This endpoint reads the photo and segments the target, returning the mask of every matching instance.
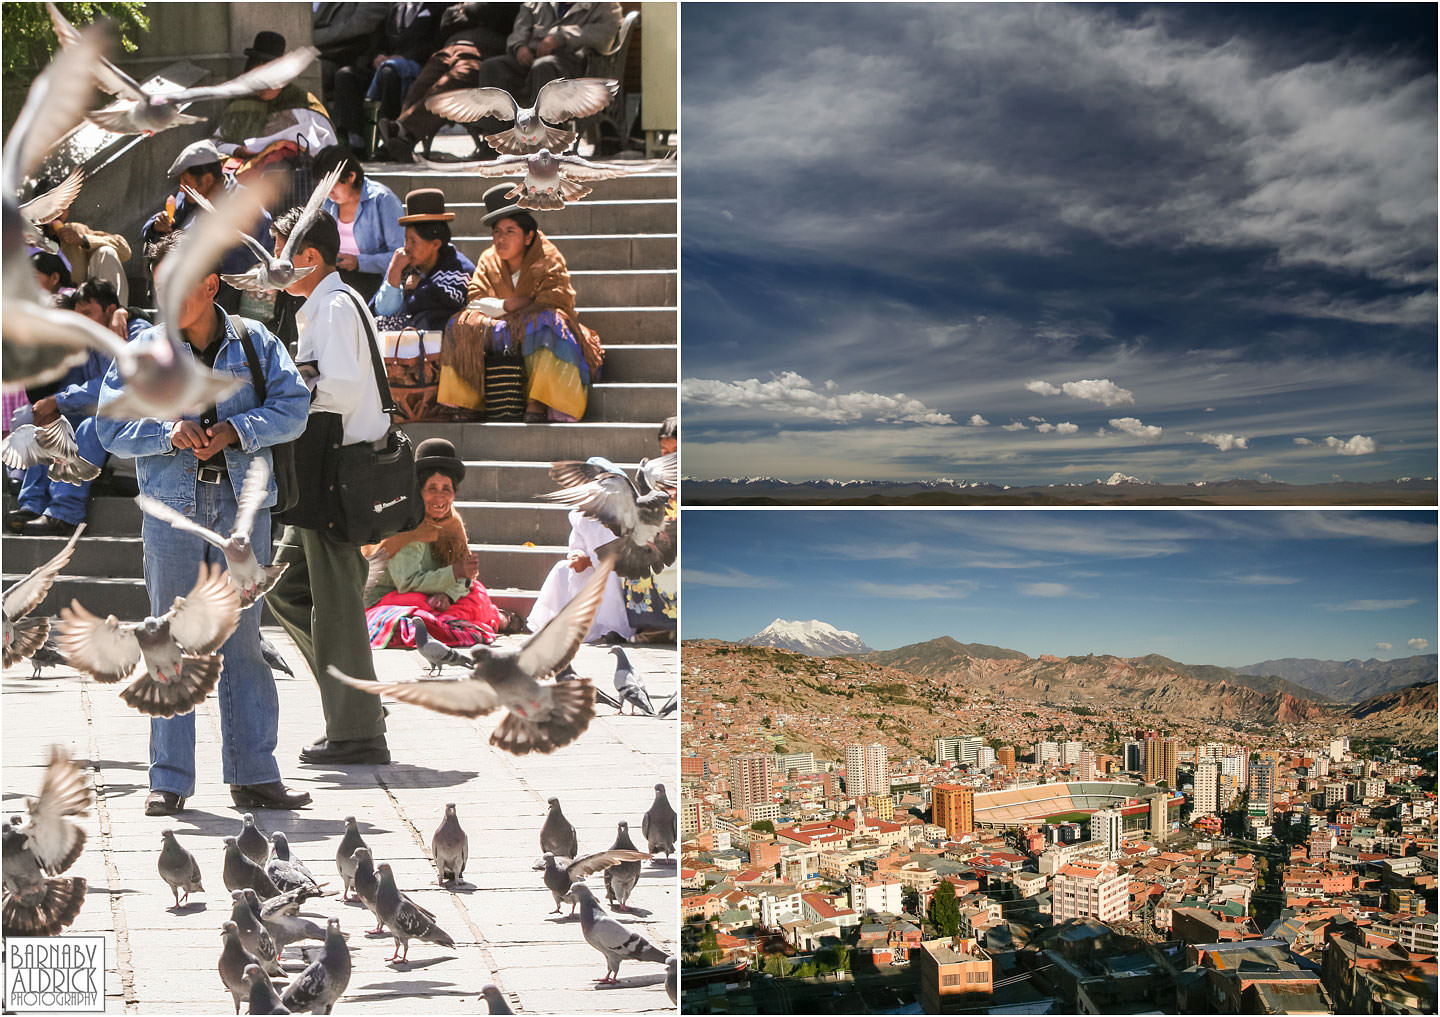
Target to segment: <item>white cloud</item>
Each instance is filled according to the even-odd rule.
[[[1030,596],[1052,598],[1072,596],[1072,589],[1066,584],[1054,582],[1035,582],[1024,584],[1020,587],[1021,592]]]
[[[1301,582],[1297,578],[1267,574],[1257,573],[1236,576],[1235,581],[1248,585],[1292,585]]]
[[[1342,440],[1330,435],[1325,440],[1325,444],[1345,456],[1357,456],[1375,453],[1378,446],[1373,438],[1357,434],[1347,440]]]
[[[1226,433],[1203,433],[1185,432],[1191,436],[1196,438],[1201,442],[1213,445],[1221,451],[1229,451],[1233,449],[1247,449],[1249,440],[1243,436]]]
[[[1035,423],[1044,423],[1046,418],[1031,415],[1027,418],[1030,422]]]
[[[1047,422],[1037,425],[1036,430],[1039,433],[1050,433],[1055,430],[1055,426]]]
[[[722,572],[718,572],[686,567],[683,578],[686,583],[702,586],[710,586],[728,588],[772,588],[784,585],[777,580],[769,577],[751,575],[731,568]]]
[[[1298,446],[1310,446],[1314,444],[1310,439],[1303,437],[1293,437],[1293,443]]]
[[[853,584],[854,591],[861,595],[885,599],[902,599],[927,600],[960,598],[968,596],[974,588],[974,584],[965,582],[937,583],[888,583],[868,581],[860,581]]]
[[[1056,425],[1056,433],[1066,435],[1078,433],[1079,429],[1078,425],[1070,422],[1063,422]]]
[[[1134,396],[1132,392],[1117,385],[1108,379],[1081,379],[1083,380],[1065,382],[1058,386],[1043,380],[1035,380],[1025,383],[1025,389],[1043,396],[1051,396],[1063,393],[1073,398],[1088,401],[1098,402],[1108,407],[1134,403]]]
[[[1389,651],[1393,649],[1393,644],[1382,641],[1375,644],[1375,649],[1382,651]]]
[[[1426,649],[1429,645],[1428,640],[1424,638],[1416,637],[1408,640],[1407,644],[1410,648],[1418,651]]]
[[[1012,432],[1029,430],[1026,424],[1017,420],[1011,422],[1011,423],[1003,426],[1002,430]]]
[[[1160,426],[1143,424],[1137,417],[1124,417],[1122,418],[1111,418],[1108,422],[1112,428],[1135,437],[1150,440],[1160,439],[1164,431]]]
[[[1380,611],[1400,609],[1416,604],[1417,600],[1413,598],[1407,599],[1360,599],[1337,605],[1331,605],[1327,609],[1333,611]]]
[[[818,391],[810,380],[791,370],[774,375],[768,382],[753,378],[730,382],[713,379],[686,379],[682,387],[684,398],[689,404],[756,410],[773,417],[785,416],[820,419],[838,423],[853,423],[868,417],[883,423],[955,424],[953,418],[901,393],[890,395],[860,391],[845,393],[836,392],[833,383],[826,383],[826,392]]]
[[[989,425],[989,423],[980,413],[975,413],[970,417],[968,422],[970,426],[977,427],[984,427]]]

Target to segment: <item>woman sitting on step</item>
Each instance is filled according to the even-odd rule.
[[[455,491],[466,470],[448,439],[430,438],[418,444],[414,468],[426,516],[417,527],[363,549],[371,563],[372,584],[367,585],[366,611],[372,648],[399,647],[414,648],[415,620],[422,620],[431,637],[450,646],[466,646],[493,642],[498,633],[520,631],[524,620],[495,606],[478,578],[478,557],[470,551],[464,523],[454,507]]]
[[[412,327],[422,331],[442,329],[449,318],[465,305],[467,281],[476,266],[451,243],[450,222],[456,214],[447,210],[443,191],[433,188],[410,190],[405,199],[405,215],[396,220],[404,229],[405,245],[393,253],[383,282],[369,303],[381,332]]]
[[[367,302],[374,295],[387,273],[393,252],[406,244],[405,229],[398,221],[404,213],[399,198],[384,184],[366,177],[363,167],[352,151],[342,146],[333,146],[316,155],[312,172],[316,179],[322,178],[339,166],[343,166],[342,174],[322,207],[335,218],[340,231],[341,249],[337,264],[342,280],[355,289]]]
[[[440,403],[472,410],[484,409],[489,420],[522,419],[527,422],[576,421],[584,416],[591,383],[598,375],[604,354],[597,335],[577,321],[574,290],[563,254],[542,234],[532,214],[504,197],[513,185],[506,183],[492,188],[483,195],[487,213],[481,221],[492,230],[492,246],[482,253],[467,292],[469,304],[448,326],[441,349]]]

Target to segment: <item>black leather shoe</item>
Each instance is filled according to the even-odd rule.
[[[24,509],[18,508],[6,514],[5,524],[8,530],[18,533],[22,531],[23,527],[30,522],[40,518],[40,514]]]
[[[19,531],[20,535],[45,537],[54,536],[70,537],[77,528],[77,524],[70,523],[47,516],[42,516],[24,524]]]
[[[144,811],[147,816],[165,816],[178,814],[184,810],[185,799],[177,794],[172,792],[160,790],[151,790],[145,800]]]
[[[249,785],[231,785],[230,790],[234,803],[240,808],[263,808],[287,810],[297,809],[310,804],[312,799],[308,793],[289,789],[280,780],[263,784]]]
[[[302,762],[314,764],[385,764],[390,762],[391,758],[385,738],[382,734],[371,739],[335,741],[323,739],[300,751],[299,757]]]

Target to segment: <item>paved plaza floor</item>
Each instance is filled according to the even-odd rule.
[[[299,653],[278,627],[263,631],[297,673],[295,679],[277,673],[281,710],[278,757],[286,783],[312,793],[314,804],[298,812],[259,810],[256,823],[267,833],[284,830],[294,853],[337,892],[341,885],[333,862],[346,815],[354,814],[377,862],[389,861],[402,889],[431,911],[457,944],[454,950],[412,941],[407,964],[389,963],[394,944],[388,933],[367,937],[372,917],[359,903],[341,904],[338,895],[308,902],[304,914],[320,924],[338,915],[352,950],[353,974],[337,1013],[485,1013],[479,989],[494,981],[516,1011],[540,1013],[629,1013],[671,1010],[661,964],[625,962],[616,987],[596,987],[605,970],[602,956],[584,942],[578,916],[552,915],[553,899],[532,866],[540,857],[539,832],[553,794],[577,829],[581,854],[610,848],[620,819],[628,821],[638,847],[645,849],[639,826],[660,782],[678,806],[677,718],[621,717],[604,705],[580,739],[550,755],[512,756],[487,744],[499,715],[468,720],[391,702],[388,726],[393,762],[384,766],[310,767],[297,762],[298,749],[324,734],[319,695]],[[83,823],[90,839],[71,872],[90,882],[84,909],[67,933],[104,934],[106,942],[106,1012],[230,1014],[233,1004],[217,973],[221,927],[232,907],[221,878],[222,837],[238,832],[241,817],[220,780],[220,721],[213,695],[197,709],[198,788],[180,817],[145,817],[149,720],[122,704],[116,691],[61,666],[34,680],[28,661],[6,670],[3,685],[3,784],[6,815],[39,790],[50,744],[66,745],[94,782],[97,803]],[[611,914],[670,954],[679,949],[677,863],[661,858],[645,863],[628,912]],[[452,801],[469,836],[470,856],[464,883],[455,892],[438,887],[428,841]],[[162,831],[170,827],[201,864],[205,891],[178,910],[156,867]],[[658,704],[678,688],[678,665],[674,649],[628,647],[627,652]],[[376,674],[383,680],[418,677],[426,665],[414,651],[376,651]],[[610,691],[615,657],[603,648],[586,646],[574,661],[578,672]],[[281,963],[293,976],[304,964],[292,945]],[[606,898],[599,875],[588,880],[602,904]]]

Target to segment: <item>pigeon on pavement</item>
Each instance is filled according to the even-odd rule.
[[[336,864],[343,883],[342,902],[349,902],[356,869],[354,854],[356,849],[366,847],[359,830],[356,817],[348,815],[345,819],[345,832],[336,854]]]
[[[616,657],[616,669],[614,675],[614,686],[621,699],[623,712],[623,704],[630,703],[632,714],[642,712],[653,716],[655,712],[643,679],[633,668],[623,649],[615,646],[611,651]]]
[[[641,860],[620,863],[605,870],[604,877],[608,899],[617,910],[628,910],[628,900],[641,874]],[[628,832],[628,823],[622,820],[617,823],[617,837],[611,851],[620,850],[638,851]]]
[[[549,811],[540,832],[540,843],[542,852],[549,852],[558,856],[572,858],[578,856],[578,840],[575,828],[563,814],[558,797],[548,798]]]
[[[562,911],[561,904],[573,884],[596,872],[604,871],[616,865],[629,862],[637,864],[650,856],[638,851],[625,849],[617,850],[612,849],[573,859],[555,856],[552,852],[544,852],[541,863],[534,868],[544,868],[543,881],[554,897],[556,906],[551,914]]]
[[[0,452],[0,461],[14,469],[25,469],[48,462],[47,474],[52,481],[71,484],[77,484],[93,480],[100,474],[100,466],[91,463],[80,456],[76,445],[74,427],[65,416],[61,415],[43,428],[30,423],[18,426],[5,437]]]
[[[268,976],[257,964],[249,964],[244,971],[244,980],[249,989],[249,1015],[280,1015],[292,1013],[283,1004]]]
[[[153,717],[168,717],[191,711],[218,683],[224,659],[216,652],[235,630],[239,617],[239,598],[217,565],[200,564],[197,584],[165,614],[132,623],[121,623],[113,614],[102,620],[75,601],[62,609],[58,645],[71,665],[106,684],[125,679],[143,660],[145,673],[120,693],[129,706]]]
[[[204,892],[199,864],[195,856],[179,843],[173,830],[162,830],[162,848],[158,860],[158,870],[161,877],[172,889],[176,908],[187,901],[190,892]],[[180,898],[183,892],[185,902]]]
[[[522,208],[538,210],[561,210],[567,203],[581,200],[593,191],[588,182],[615,178],[650,171],[655,161],[624,163],[591,162],[578,156],[556,154],[544,147],[530,154],[500,156],[492,161],[453,164],[431,163],[421,158],[421,163],[454,171],[467,170],[481,176],[493,178],[523,176],[506,195],[507,199],[518,197],[517,205]]]
[[[431,638],[422,619],[416,618],[413,623],[415,647],[431,665],[430,674],[439,675],[446,664],[468,669],[474,667],[474,661],[468,656],[445,644]]]
[[[436,922],[434,915],[417,905],[398,888],[389,863],[383,863],[377,868],[378,880],[377,904],[381,919],[390,932],[395,943],[395,952],[389,960],[403,963],[408,960],[408,945],[412,938],[454,949],[454,941]]]
[[[664,717],[674,713],[678,705],[678,692],[672,694],[658,710],[655,714],[659,717]]]
[[[590,627],[612,568],[608,560],[595,568],[595,574],[556,616],[519,646],[477,646],[472,649],[473,671],[461,680],[427,679],[405,682],[356,681],[331,666],[330,675],[355,688],[449,714],[474,717],[504,708],[507,712],[490,738],[491,744],[517,755],[535,751],[548,753],[575,740],[585,730],[594,714],[594,700],[588,679],[552,684],[539,684],[570,662]]]
[[[637,476],[647,489],[643,494],[618,466],[599,456],[585,461],[553,462],[549,477],[563,488],[541,496],[546,500],[567,505],[602,523],[618,537],[606,547],[615,549],[615,573],[625,579],[641,579],[657,574],[676,561],[676,522],[669,512],[674,489],[678,482],[676,453],[672,453],[646,462]]]
[[[305,887],[314,888],[316,896],[324,896],[324,891],[309,869],[296,860],[280,856],[277,851],[265,865],[266,873],[280,890],[284,892]],[[271,837],[276,843],[277,849],[282,843],[288,857],[288,844],[283,833],[278,832]]]
[[[461,825],[454,804],[447,804],[444,818],[433,835],[431,845],[432,855],[437,871],[439,886],[451,881],[461,882],[468,857],[468,837]]]
[[[658,782],[655,786],[656,795],[651,807],[642,818],[642,834],[646,837],[648,849],[651,854],[664,853],[668,859],[674,852],[678,834],[678,816],[668,801],[665,785]]]
[[[248,951],[241,942],[237,924],[232,921],[225,921],[221,931],[223,946],[218,962],[218,971],[223,983],[234,998],[236,1015],[240,1013],[242,1002],[250,992],[244,981],[244,975],[248,967],[257,966],[261,961]]]
[[[558,153],[568,149],[576,140],[576,131],[551,125],[597,114],[607,107],[618,93],[618,80],[591,77],[572,79],[555,79],[544,85],[536,95],[534,106],[523,109],[509,92],[495,87],[459,89],[443,92],[426,99],[425,105],[433,114],[467,124],[487,117],[513,122],[514,126],[504,131],[484,136],[487,143],[498,152],[509,155],[525,155],[545,147]]]
[[[268,666],[274,671],[280,671],[291,677],[295,676],[293,671],[274,645],[262,635],[261,640],[261,648],[262,656]]]
[[[234,525],[230,535],[226,538],[192,520],[173,508],[143,494],[135,498],[136,504],[147,514],[166,523],[174,529],[193,533],[221,550],[226,560],[228,578],[239,594],[242,608],[247,608],[272,588],[288,567],[288,562],[266,566],[259,563],[251,542],[251,532],[256,514],[268,496],[270,469],[263,457],[255,457],[247,470],[238,501]]]
[[[309,1012],[329,1015],[335,1002],[346,991],[351,975],[351,958],[348,946],[341,932],[339,920],[333,917],[328,920],[324,938],[324,946],[319,957],[308,965],[291,983],[285,992],[282,1001],[291,1012]]]
[[[236,837],[225,837],[223,840],[225,853],[222,871],[222,878],[227,892],[248,888],[252,888],[263,901],[282,893],[263,868],[239,850]]]
[[[41,677],[43,668],[66,666],[67,662],[60,652],[52,634],[46,638],[45,642],[30,656],[30,662],[33,668],[32,679]]]
[[[50,632],[50,620],[42,617],[30,618],[30,614],[46,597],[59,573],[68,563],[86,524],[81,523],[61,550],[52,558],[6,590],[0,600],[3,611],[3,666],[7,668],[19,660],[30,657],[45,643]]]
[[[666,961],[665,989],[672,1004],[676,1003],[678,998],[679,966],[679,958],[671,954]]]
[[[607,975],[597,981],[604,982],[618,982],[618,969],[622,961],[629,959],[667,964],[668,955],[639,934],[631,931],[604,911],[585,884],[577,883],[570,889],[570,897],[580,904],[582,932],[587,942],[606,958]]]
[[[253,814],[246,812],[242,818],[242,828],[236,836],[236,844],[243,854],[257,865],[264,866],[269,858],[270,850],[270,843],[263,833],[256,826]]]
[[[284,975],[278,963],[279,949],[268,929],[252,909],[243,892],[235,891],[232,895],[232,909],[230,922],[236,925],[241,943],[271,975]]]
[[[0,923],[6,936],[54,936],[74,921],[83,903],[87,884],[83,877],[60,877],[79,857],[86,841],[86,833],[71,817],[86,815],[92,794],[81,770],[62,746],[52,747],[38,798],[25,798],[27,818],[13,817],[3,828],[3,918]]]
[[[353,877],[353,886],[355,893],[376,919],[376,926],[368,932],[375,934],[383,931],[383,919],[378,908],[378,894],[379,882],[371,853],[368,849],[362,846],[355,850],[354,860],[356,865]]]
[[[482,986],[481,996],[488,1006],[488,1013],[492,1015],[499,1014],[513,1014],[514,1012],[497,986],[492,983]]]
[[[243,896],[248,906],[270,934],[275,944],[277,955],[282,954],[287,945],[306,940],[324,941],[326,931],[308,919],[299,918],[297,913],[287,913],[290,909],[275,909],[266,907],[283,898],[275,898],[263,903],[251,888],[232,892],[232,901],[237,895]],[[293,910],[298,913],[298,904]]]

